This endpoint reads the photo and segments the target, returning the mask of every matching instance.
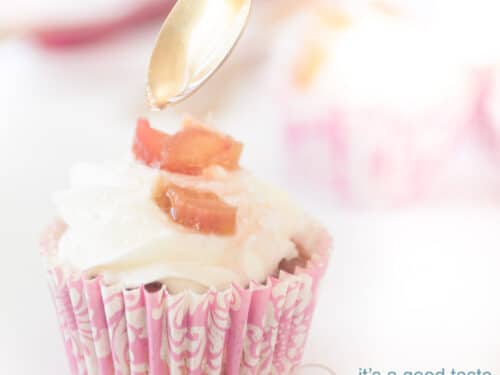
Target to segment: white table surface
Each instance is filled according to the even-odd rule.
[[[223,128],[245,142],[244,164],[263,176],[288,189],[329,227],[335,238],[335,253],[321,291],[321,299],[313,326],[305,359],[330,365],[340,375],[357,374],[360,367],[403,370],[454,368],[500,371],[500,195],[494,186],[486,195],[449,198],[443,203],[390,212],[362,212],[339,208],[334,201],[311,189],[296,187],[285,175],[279,144],[279,128],[273,127],[272,101],[256,87],[252,92],[252,100],[235,100],[233,113],[213,115]],[[67,170],[75,161],[96,160],[117,157],[128,148],[134,118],[146,112],[143,102],[143,85],[148,48],[138,43],[133,52],[110,53],[103,46],[91,51],[51,55],[36,50],[25,44],[12,42],[0,45],[0,226],[3,260],[0,264],[0,285],[2,297],[0,308],[0,374],[39,374],[56,375],[68,373],[54,314],[38,253],[37,242],[40,233],[54,215],[50,197],[51,192],[66,185]],[[153,115],[155,123],[177,116],[171,114]],[[127,40],[124,45],[135,44]]]

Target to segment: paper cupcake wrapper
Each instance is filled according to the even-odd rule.
[[[295,274],[280,272],[279,277],[269,277],[264,285],[253,283],[247,288],[241,288],[235,285],[224,291],[211,290],[201,295],[189,292],[171,295],[162,287],[157,290],[144,286],[134,289],[123,289],[118,286],[105,285],[100,278],[88,279],[80,277],[67,278],[59,268],[48,268],[49,282],[72,374],[132,375],[199,374],[289,374],[300,363],[316,302],[318,284],[324,273],[328,258],[329,242],[326,235],[323,244],[308,267],[296,270]]]

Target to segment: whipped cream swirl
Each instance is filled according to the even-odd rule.
[[[287,195],[261,182],[244,170],[229,172],[219,167],[210,168],[201,176],[190,176],[170,173],[147,167],[135,161],[126,160],[98,165],[80,164],[73,167],[70,174],[71,185],[70,189],[56,193],[54,197],[59,215],[68,227],[60,240],[56,263],[75,271],[102,276],[107,283],[118,283],[126,287],[134,287],[158,281],[166,284],[170,291],[177,292],[188,288],[201,292],[211,287],[219,289],[225,288],[234,283],[244,287],[251,281],[262,282],[276,271],[281,259],[297,257],[297,247],[294,241],[298,241],[305,250],[315,247],[307,242],[317,225],[291,202]],[[160,178],[182,187],[213,192],[229,204],[237,207],[237,229],[235,234],[230,236],[209,235],[196,232],[171,221],[152,199],[152,192]]]

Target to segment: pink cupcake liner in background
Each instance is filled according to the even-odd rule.
[[[300,122],[288,121],[285,130],[285,141],[290,174],[327,189],[332,189],[341,200],[350,205],[373,206],[398,206],[413,203],[424,197],[432,187],[433,181],[442,171],[467,132],[471,113],[447,112],[428,114],[413,118],[406,118],[381,111],[363,111],[349,112],[334,109],[323,117],[313,117],[309,122]],[[417,126],[406,126],[406,123],[419,123],[424,123],[430,127],[422,130]],[[444,124],[456,124],[456,126],[441,126]]]
[[[49,282],[72,374],[132,375],[197,374],[289,374],[300,364],[317,298],[318,285],[327,265],[330,240],[325,232],[318,237],[318,250],[306,268],[297,269],[294,275],[281,271],[279,277],[269,277],[265,284],[253,283],[245,290],[235,285],[224,291],[211,290],[202,295],[189,292],[171,295],[162,287],[143,286],[133,289],[124,289],[119,286],[107,285],[99,278],[88,279],[78,275],[66,276],[61,268],[48,266]],[[57,224],[51,228],[42,245],[43,257],[48,260],[57,253],[57,242],[65,229],[64,225]]]

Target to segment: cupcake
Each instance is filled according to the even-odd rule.
[[[273,77],[281,77],[275,83],[276,94],[283,103],[281,116],[284,126],[291,170],[303,180],[311,181],[332,191],[336,197],[355,205],[375,205],[392,206],[410,203],[423,196],[442,169],[467,126],[472,113],[474,89],[468,73],[456,59],[444,40],[418,22],[388,8],[379,8],[360,14],[328,6],[321,6],[302,13],[284,28],[284,35],[277,43],[277,50],[281,52],[281,57],[276,58]]]
[[[79,164],[72,169],[70,188],[54,195],[59,216],[42,240],[42,252],[72,374],[289,374],[300,363],[317,297],[317,287],[326,267],[330,245],[329,237],[321,226],[295,206],[286,194],[261,182],[239,166],[242,144],[189,119],[177,133],[170,135],[151,127],[147,120],[138,120],[131,159],[100,164]]]

